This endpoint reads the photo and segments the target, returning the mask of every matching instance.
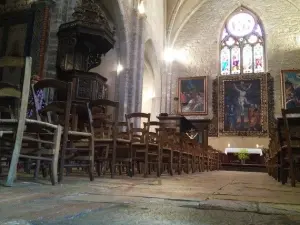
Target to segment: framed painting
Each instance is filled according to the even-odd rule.
[[[178,113],[182,115],[206,115],[208,114],[207,91],[207,77],[205,76],[199,76],[197,77],[179,78],[178,81],[178,96],[179,100],[178,109]]]
[[[268,136],[268,87],[267,89],[268,79],[266,74],[250,74],[252,75],[232,76],[221,76],[219,79],[220,96],[219,101],[219,134],[225,136]]]
[[[300,69],[296,70],[282,70],[281,73],[281,90],[282,108],[286,108],[284,109],[291,108],[300,107]]]

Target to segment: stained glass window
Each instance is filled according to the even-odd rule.
[[[246,44],[243,49],[243,72],[246,73],[251,73],[253,70],[253,66],[252,53],[252,49],[251,45],[247,44]]]
[[[264,64],[265,60],[264,49],[264,37],[261,24],[258,18],[249,11],[245,9],[239,9],[239,11],[234,13],[228,19],[222,32],[220,59],[221,75],[237,74],[256,73],[264,72],[265,68]]]
[[[231,57],[232,55],[231,60],[232,64],[231,65],[231,73],[234,74],[239,74],[240,72],[240,48],[238,46],[234,46],[231,50]]]
[[[222,71],[224,75],[226,75],[230,74],[230,51],[228,47],[226,45],[221,51],[221,71]]]

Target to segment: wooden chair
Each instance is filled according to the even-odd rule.
[[[44,107],[37,112],[41,120],[46,122],[63,126],[63,133],[62,138],[60,160],[59,181],[62,182],[64,175],[64,169],[65,167],[68,174],[72,168],[87,168],[91,182],[93,180],[94,162],[94,141],[93,130],[91,124],[91,117],[89,114],[88,106],[85,104],[72,103],[72,84],[70,81],[69,83],[53,79],[45,79],[39,81],[33,85],[33,92],[36,93],[41,90],[46,93],[51,91],[54,94],[47,101]],[[82,141],[88,145],[86,146],[77,147],[75,144]],[[78,130],[80,126],[81,130]]]
[[[174,129],[173,138],[173,163],[175,171],[177,171],[178,175],[181,175],[183,167],[182,162],[183,162],[182,157],[182,152],[184,147],[183,142],[183,138],[181,133],[177,131],[177,128]]]
[[[148,123],[144,123],[144,127],[149,126],[149,140],[148,138],[149,146],[149,157],[153,158],[154,161],[151,164],[149,170],[150,172],[156,170],[157,176],[159,177],[163,171],[162,170],[162,153],[163,149],[161,144],[162,142],[161,137],[162,139],[163,132],[159,129],[161,125],[161,123],[157,121],[151,121]]]
[[[201,169],[201,158],[202,150],[200,145],[197,141],[196,139],[191,139],[190,142],[192,154],[192,171],[193,173],[197,171],[197,169],[200,173]]]
[[[92,112],[96,108],[100,107],[104,107],[113,113],[111,115],[103,114],[97,114],[93,115],[93,124],[95,132],[95,161],[97,164],[97,171],[99,176],[101,173],[101,169],[105,174],[106,168],[106,162],[108,162],[110,166],[109,166],[112,179],[116,172],[116,166],[122,166],[126,163],[130,163],[130,158],[128,153],[130,148],[130,143],[129,139],[121,137],[120,131],[118,130],[119,126],[125,125],[127,123],[123,124],[118,122],[119,104],[118,102],[114,102],[109,100],[100,99],[90,102],[89,109]],[[127,132],[124,133],[128,134]],[[108,109],[111,108],[111,110]]]
[[[183,134],[182,140],[183,144],[182,153],[182,159],[183,169],[188,175],[190,171],[193,170],[193,158],[194,144],[193,140],[192,140],[185,134]]]
[[[126,114],[125,116],[127,123],[127,128],[130,136],[130,140],[131,164],[131,172],[133,176],[135,172],[134,167],[135,163],[139,164],[140,163],[144,163],[144,177],[147,177],[149,172],[149,156],[150,154],[150,158],[151,162],[150,163],[157,163],[157,160],[154,159],[158,157],[158,154],[153,152],[149,153],[149,126],[144,127],[140,128],[135,125],[139,124],[135,121],[143,120],[147,120],[145,121],[148,125],[150,121],[150,114],[148,113],[133,113],[129,114]]]
[[[290,109],[282,109],[282,114],[284,126],[284,134],[282,135],[280,132],[281,145],[280,163],[282,172],[281,173],[281,178],[285,183],[287,176],[282,174],[284,170],[288,170],[291,180],[291,184],[294,188],[296,184],[297,174],[300,167],[300,108],[292,108]],[[294,117],[288,117],[292,115]],[[299,181],[299,176],[298,179]]]
[[[12,186],[16,176],[17,166],[20,158],[25,159],[41,160],[50,162],[51,166],[51,181],[53,185],[57,182],[57,169],[60,141],[62,129],[60,125],[54,125],[49,123],[45,123],[38,120],[25,118],[27,117],[27,110],[30,87],[31,67],[31,57],[21,58],[15,58],[10,57],[0,60],[0,66],[5,67],[5,66],[12,67],[25,67],[25,70],[22,88],[20,106],[15,110],[11,111],[11,106],[6,104],[4,111],[10,111],[10,118],[0,118],[1,147],[0,147],[2,152],[4,151],[6,157],[11,159],[10,162],[10,166],[6,182],[6,186]],[[17,89],[16,89],[10,97],[16,98]],[[13,112],[18,112],[13,117]],[[1,96],[4,97],[7,93],[5,94]]]
[[[282,125],[277,128],[271,129],[270,132],[270,140],[268,148],[268,152],[266,162],[267,168],[269,175],[280,182],[281,181],[280,176],[280,148],[279,133],[283,135],[282,131],[278,131],[279,127],[281,129],[283,129],[283,123],[281,123]]]
[[[168,170],[166,171],[172,176],[174,173],[174,167],[173,163],[174,159],[174,150],[173,152],[174,144],[174,134],[177,130],[174,128],[170,128],[165,126],[165,124],[157,121],[152,121],[149,123],[150,129],[150,130],[154,130],[155,128],[155,132],[151,132],[150,131],[150,136],[152,136],[152,142],[158,144],[159,153],[160,155],[158,159],[159,159],[160,163],[160,168],[159,168],[161,175],[164,171]],[[144,123],[145,126],[149,125],[145,123]]]

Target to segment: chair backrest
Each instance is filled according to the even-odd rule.
[[[65,129],[68,129],[70,120],[70,116],[72,100],[72,82],[65,82],[54,79],[43,79],[32,85],[32,91],[34,100],[37,119],[50,123],[55,124],[59,124],[65,127]],[[50,90],[54,92],[53,99],[45,101],[43,107],[41,104],[43,99],[45,99],[45,93]]]
[[[25,67],[25,58],[21,57],[20,57],[5,56],[0,58],[0,68],[10,67],[14,67],[21,68]],[[28,59],[31,57],[25,57]]]
[[[279,125],[278,129],[280,142],[281,146],[285,145],[285,144],[289,147],[293,146],[291,145],[296,145],[300,146],[300,107],[296,107],[298,108],[282,109],[282,122],[279,118],[278,126]]]
[[[105,139],[116,139],[117,137],[118,113],[119,115],[119,103],[105,99],[97,99],[99,100],[90,101],[92,102],[88,103],[89,107],[89,114],[92,119],[91,124],[92,122],[91,127],[93,127],[95,135],[96,138]],[[93,111],[97,111],[97,108],[101,109],[105,108],[107,113],[109,111],[113,113],[111,114],[97,113],[92,113]],[[111,107],[111,110],[107,109]]]
[[[20,107],[19,102],[20,104],[21,94],[22,96],[20,89],[16,86],[12,84],[4,82],[0,82],[0,118],[5,119],[3,118],[9,119],[13,119],[17,118],[18,110],[19,112],[18,108]]]
[[[148,123],[144,122],[144,127],[149,126],[149,143],[156,144],[162,143],[161,142],[161,137],[165,131],[157,129],[161,127],[161,123],[158,121],[151,121]]]
[[[132,113],[130,114],[126,114],[125,116],[127,123],[127,130],[129,131],[130,139],[131,141],[135,142],[148,143],[149,126],[144,126],[143,128],[137,127],[137,124],[135,120],[145,120],[145,123],[148,124],[150,123],[150,118],[151,114],[149,113]]]
[[[13,97],[19,99],[21,98],[21,94],[22,94],[19,87],[15,85],[5,82],[0,82],[0,97]]]
[[[18,87],[11,84],[6,83],[2,82],[0,86],[1,91],[0,92],[0,96],[2,97],[2,101],[4,98],[9,99],[17,100],[18,101],[14,107],[13,112],[14,110],[14,117],[18,118],[20,120],[24,120],[25,122],[26,117],[30,87],[30,83],[31,71],[32,60],[31,57],[14,57],[7,56],[0,58],[0,68],[12,67],[15,68],[24,68],[25,66],[25,72],[23,77],[24,79],[22,83],[23,84],[21,90]],[[7,104],[3,100],[2,102],[5,106],[1,109],[5,108],[8,109],[12,107],[9,103]]]
[[[13,181],[15,178],[16,170],[15,172],[16,167],[19,157],[21,145],[22,145],[23,135],[25,127],[25,123],[27,112],[28,103],[30,88],[31,69],[32,65],[32,59],[31,57],[21,58],[8,57],[0,59],[0,67],[17,67],[22,68],[25,66],[23,79],[21,103],[20,104],[20,109],[18,115],[18,122],[17,129],[15,135],[15,139],[14,148],[11,161],[11,166],[7,177],[7,183],[9,186],[12,185]]]
[[[129,131],[127,129],[127,122],[118,122],[117,125],[118,134],[117,135],[118,138],[123,139],[129,140],[130,138]],[[133,126],[133,124],[129,125],[132,126]]]

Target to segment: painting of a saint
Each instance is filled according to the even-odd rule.
[[[285,108],[293,108],[300,107],[300,70],[284,70],[282,71],[281,72],[281,79],[282,99],[282,107]]]
[[[249,133],[256,133],[265,132],[265,127],[267,119],[263,113],[265,110],[267,113],[267,108],[266,104],[262,100],[263,92],[266,92],[265,84],[262,84],[262,79],[259,78],[255,79],[254,78],[244,79],[239,76],[239,77],[221,79],[221,85],[220,83],[221,93],[220,109],[221,111],[220,119],[221,125],[221,133],[231,134],[246,135]],[[251,75],[247,76],[251,78]]]
[[[207,78],[202,76],[202,77],[183,78],[179,78],[178,84],[179,102],[179,108],[178,110],[180,114],[187,115],[194,115],[198,114],[205,115],[207,114]]]

